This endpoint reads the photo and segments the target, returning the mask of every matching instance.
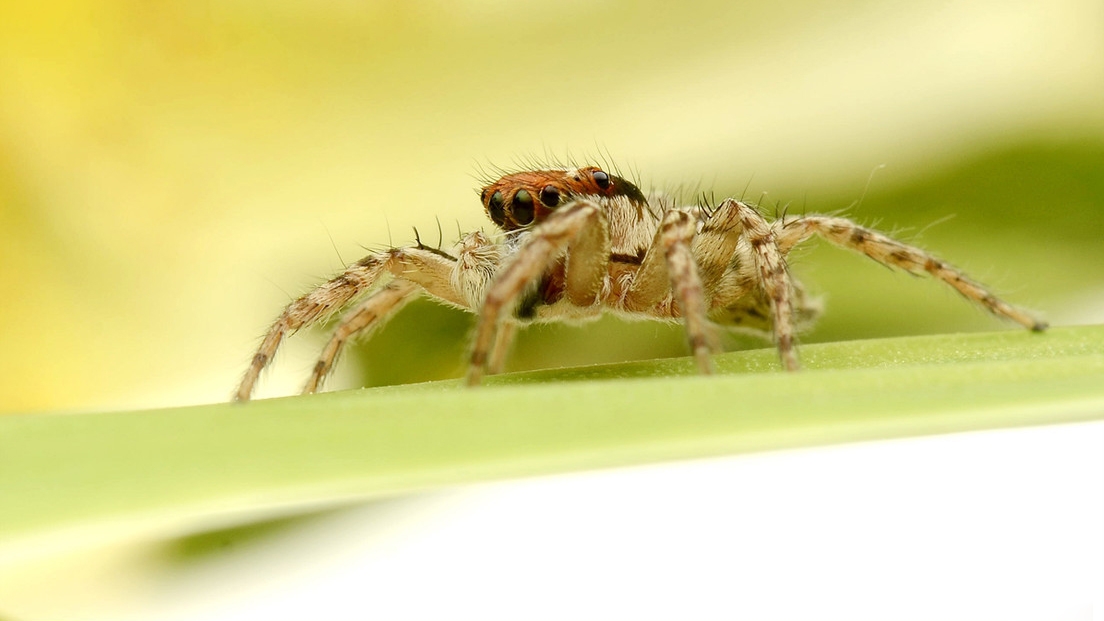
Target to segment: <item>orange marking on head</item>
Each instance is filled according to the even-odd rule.
[[[507,231],[515,230],[544,220],[558,207],[578,198],[587,196],[602,197],[623,196],[642,206],[648,202],[640,190],[629,181],[607,173],[596,167],[591,166],[572,170],[551,170],[525,171],[507,175],[484,188],[481,193],[481,199],[487,214],[495,224]]]

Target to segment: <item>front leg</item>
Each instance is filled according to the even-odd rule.
[[[490,351],[506,351],[509,334],[496,339],[505,311],[512,308],[529,286],[537,282],[559,256],[567,251],[564,295],[573,303],[582,306],[594,305],[608,266],[610,243],[608,225],[603,210],[597,203],[587,200],[578,200],[558,209],[529,231],[511,259],[490,284],[478,315],[466,381],[469,386],[478,385],[488,365]]]

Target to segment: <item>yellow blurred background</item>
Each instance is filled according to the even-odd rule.
[[[1104,199],[1104,5],[1099,0],[932,2],[506,2],[502,0],[141,2],[134,0],[3,3],[0,13],[0,411],[161,406],[227,399],[264,329],[288,300],[370,249],[413,241],[412,225],[435,243],[439,218],[447,244],[462,230],[486,226],[475,191],[478,167],[548,154],[585,159],[606,152],[650,187],[742,194],[807,211],[839,211],[912,238],[1058,323],[1104,321],[1104,251],[1099,247]],[[828,316],[805,341],[1001,327],[944,290],[819,246],[797,258],[795,271],[828,297]],[[461,313],[420,303],[347,361],[333,388],[457,375],[469,318]],[[678,328],[604,321],[584,328],[533,328],[523,334],[512,369],[683,354]],[[261,395],[294,393],[321,344],[318,332],[293,339],[262,387]]]

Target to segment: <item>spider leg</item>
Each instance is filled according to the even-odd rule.
[[[732,209],[714,215],[705,222],[694,243],[695,257],[703,273],[708,273],[710,279],[705,283],[711,293],[709,318],[720,324],[768,334],[772,332],[774,322],[770,300],[760,282],[761,278],[751,246],[746,238],[736,210]],[[821,299],[808,295],[800,282],[791,275],[789,279],[793,327],[797,333],[813,324],[822,311]],[[784,258],[790,248],[780,248],[781,253]],[[777,234],[778,221],[771,223]]]
[[[1012,305],[997,297],[983,285],[967,277],[962,271],[919,248],[902,243],[876,231],[861,226],[844,218],[816,215],[807,215],[786,220],[777,230],[779,245],[784,252],[815,234],[836,245],[861,253],[886,266],[896,267],[917,275],[926,273],[952,287],[969,300],[983,307],[994,315],[1008,319],[1034,331],[1041,331],[1047,329],[1047,324],[1027,311]]]
[[[601,207],[592,201],[577,200],[558,209],[530,231],[511,259],[498,273],[487,289],[486,296],[478,313],[466,381],[469,386],[477,386],[488,367],[488,352],[508,348],[510,334],[498,336],[505,311],[518,300],[528,287],[539,279],[562,253],[567,252],[564,281],[565,296],[576,305],[589,306],[595,303],[608,267],[610,242],[608,225]]]
[[[644,311],[660,303],[672,293],[684,322],[690,346],[700,371],[704,374],[711,374],[713,370],[711,354],[719,350],[715,335],[707,317],[708,309],[703,284],[692,248],[696,232],[697,220],[684,210],[671,209],[664,214],[653,241],[629,290],[625,295],[623,303],[626,309]]]
[[[463,297],[452,285],[452,273],[456,260],[444,253],[416,247],[396,249],[369,255],[348,267],[340,274],[289,304],[270,328],[254,356],[234,395],[235,401],[248,401],[261,372],[273,358],[281,342],[286,336],[321,320],[372,288],[384,277],[389,275],[400,276],[421,286],[434,295],[459,306],[467,306]]]
[[[688,214],[681,211],[668,211],[659,227],[660,242],[665,255],[671,286],[683,317],[692,351],[700,371],[705,375],[713,372],[712,354],[720,349],[707,318],[707,306],[702,282],[699,276],[691,245],[696,229],[696,221]]]
[[[415,283],[402,279],[395,279],[365,299],[342,318],[322,352],[301,394],[309,394],[318,391],[331,370],[343,347],[349,340],[384,323],[395,313],[416,296],[420,289]]]
[[[499,326],[487,365],[487,370],[488,374],[496,374],[500,373],[503,367],[512,342],[519,326],[516,321],[503,321],[501,325]]]
[[[464,236],[454,250],[457,256],[451,268],[451,279],[446,272],[448,262],[431,262],[411,271],[403,271],[403,278],[397,278],[372,294],[343,317],[320,356],[302,392],[306,394],[317,392],[330,372],[343,347],[348,341],[380,326],[418,294],[420,285],[430,295],[464,308],[473,307],[472,298],[478,298],[485,287],[497,259],[498,249],[483,233],[475,232]],[[448,260],[452,255],[430,250],[434,254]],[[419,250],[427,250],[422,245]]]
[[[770,302],[761,287],[757,285],[757,275],[752,265],[752,270],[745,270],[739,265],[728,272],[718,285],[711,300],[710,319],[720,324],[759,333],[770,335],[773,323]],[[795,331],[799,333],[813,324],[822,312],[823,308],[820,298],[809,295],[799,281],[791,277],[791,301]]]
[[[768,302],[773,335],[783,366],[788,370],[797,370],[800,366],[795,347],[794,283],[789,275],[784,258],[785,252],[778,242],[775,231],[756,209],[740,201],[730,198],[721,203],[703,228],[702,236],[709,234],[695,248],[702,263],[708,265],[729,265],[734,255],[740,255],[742,246],[751,256],[751,265],[737,265],[737,275],[722,281],[728,288],[720,287],[719,299],[734,300],[758,288],[755,283],[760,284]],[[704,255],[712,258],[708,260],[701,259]],[[714,266],[709,273],[718,271]]]

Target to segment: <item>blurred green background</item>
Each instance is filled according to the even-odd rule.
[[[371,248],[412,241],[411,225],[435,242],[439,218],[448,244],[460,229],[486,228],[476,193],[478,167],[546,155],[584,159],[607,152],[648,187],[748,196],[797,211],[840,211],[926,246],[1021,304],[1039,309],[1056,324],[1104,322],[1104,4],[1097,0],[961,2],[506,2],[501,0],[336,2],[251,1],[146,3],[133,0],[5,3],[0,8],[0,288],[0,411],[154,406],[226,400],[266,326],[289,300]],[[794,258],[794,273],[827,298],[827,314],[805,342],[1002,327],[942,287],[886,270],[842,251],[816,244]],[[414,305],[343,365],[331,387],[412,381],[457,375],[470,316],[427,303]],[[523,332],[510,368],[518,369],[685,354],[678,327],[605,320],[585,327],[536,327]],[[322,343],[318,331],[292,340],[261,387],[261,396],[295,392]],[[731,337],[729,347],[761,346],[754,340]]]

